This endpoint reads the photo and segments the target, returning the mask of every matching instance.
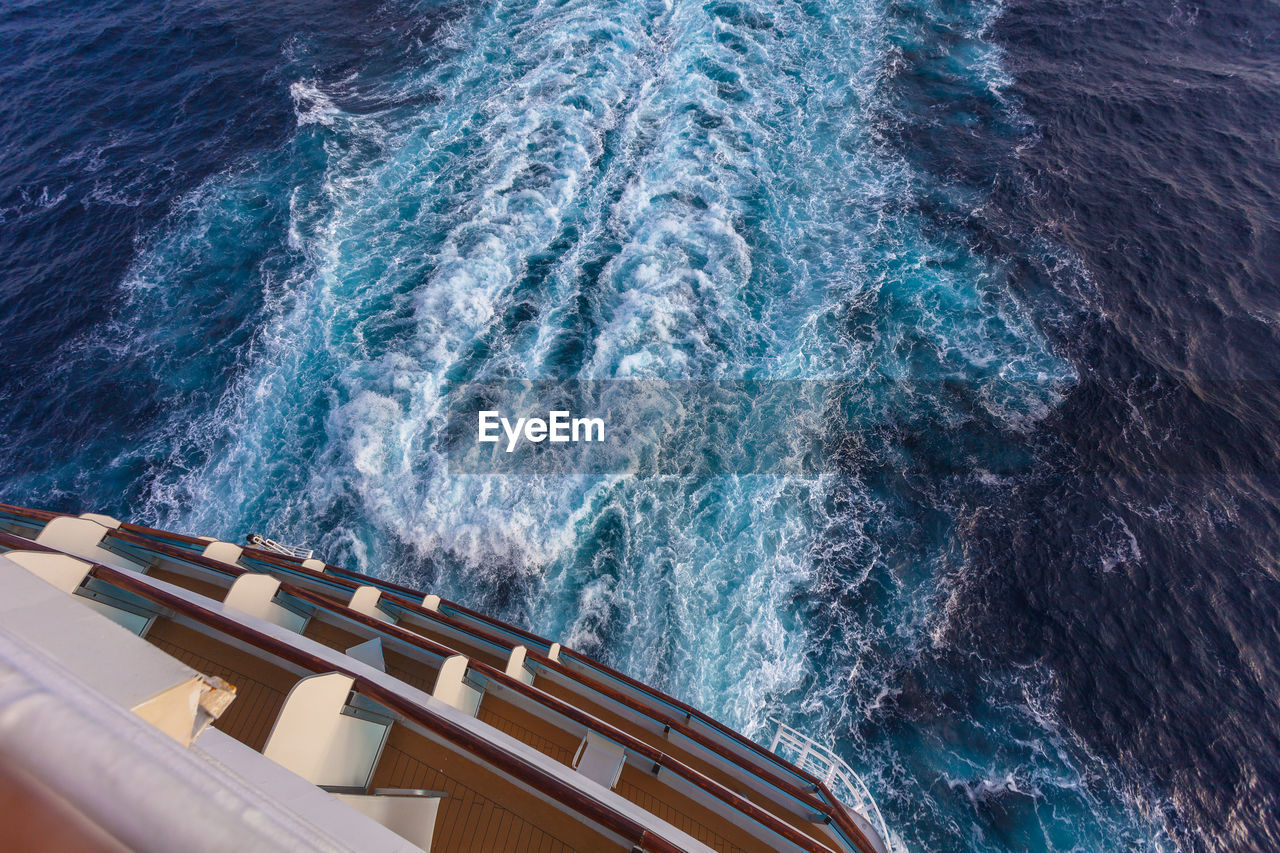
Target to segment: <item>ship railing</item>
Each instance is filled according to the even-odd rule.
[[[275,540],[263,537],[257,534],[253,534],[247,537],[248,544],[254,547],[303,560],[310,559],[314,556],[314,550],[296,546],[286,545]]]
[[[774,753],[821,780],[842,803],[858,812],[869,821],[886,845],[890,844],[890,836],[887,825],[879,808],[863,779],[841,758],[830,749],[797,730],[771,717],[769,722],[777,726],[769,748]]]

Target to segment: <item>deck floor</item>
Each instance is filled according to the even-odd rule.
[[[560,728],[522,709],[500,700],[496,696],[486,695],[481,703],[478,719],[494,727],[563,764],[570,764],[581,740]]]
[[[182,662],[205,675],[222,677],[236,687],[236,697],[213,726],[257,751],[262,750],[289,691],[300,677],[233,647],[167,620],[159,619],[153,625],[146,638],[151,643]]]
[[[404,724],[395,724],[374,773],[373,787],[441,790],[450,795],[442,801],[432,848],[433,853],[479,853],[483,851],[510,851],[514,853],[564,853],[616,849],[605,837],[581,822],[575,814],[559,810],[472,759],[439,746]],[[299,677],[263,659],[167,619],[157,619],[146,637],[152,644],[204,674],[221,676],[238,688],[236,698],[215,724],[216,728],[261,752],[287,695]],[[319,629],[331,641],[346,642],[347,637]]]
[[[448,797],[442,801],[431,853],[477,853],[481,851],[510,851],[514,853],[561,853],[615,849],[614,845],[580,822],[575,815],[566,814],[483,767],[457,755],[446,754],[431,741],[404,726],[394,726],[374,776],[374,786],[447,791]]]
[[[682,803],[678,807],[674,802],[676,798],[664,784],[643,771],[627,766],[614,790],[619,794],[652,814],[676,827],[720,853],[746,853],[750,851],[760,851],[764,853],[773,849],[770,845],[753,838],[740,827],[719,826],[720,832],[687,812],[700,809],[690,803]],[[731,840],[721,833],[726,830],[740,837]],[[723,820],[711,814],[710,820],[723,825]]]
[[[628,719],[584,697],[545,677],[536,682],[536,686],[644,741],[745,798],[754,802],[819,843],[830,846],[831,842],[820,833],[814,826],[782,809],[773,807],[757,793],[719,768],[673,743],[657,736]],[[664,801],[670,801],[671,797],[657,789],[646,795],[639,788],[647,788],[648,782],[639,787],[633,784],[624,790],[624,784],[633,776],[625,771],[617,790],[628,799],[717,849],[738,849],[733,847],[721,848],[715,842],[704,839],[698,830],[698,826],[722,824],[720,819],[699,820],[689,816],[677,818],[666,813],[671,807],[659,805]],[[771,849],[749,841],[744,844],[745,849]],[[737,835],[731,829],[723,832],[730,837]],[[695,807],[688,811],[702,811]]]
[[[224,600],[231,584],[230,578],[225,585],[220,585],[211,581],[195,578],[171,569],[159,568],[151,568],[147,573],[148,577],[167,582],[219,602]]]
[[[374,787],[445,790],[449,795],[442,803],[433,850],[443,853],[492,850],[549,852],[602,849],[609,843],[574,817],[557,810],[487,769],[435,745],[421,735],[399,724],[394,729],[374,775]],[[214,726],[259,752],[263,749],[287,695],[299,677],[263,659],[165,618],[153,624],[146,639],[172,656],[204,674],[220,676],[236,686],[238,695]],[[749,830],[675,794],[663,782],[639,768],[628,765],[615,790],[620,795],[721,853],[745,853],[772,849]],[[483,699],[478,718],[565,765],[570,764],[579,739],[536,715],[490,694]],[[430,666],[388,651],[384,654],[389,674],[428,692],[437,675]],[[304,633],[319,642],[341,650],[361,642],[360,636],[313,618]],[[579,696],[563,697],[625,729],[639,728]],[[545,681],[538,686],[563,695],[564,689]]]
[[[439,668],[410,657],[389,647],[384,639],[383,658],[387,674],[430,695],[434,686]],[[344,652],[348,649],[363,642],[366,638],[319,618],[313,617],[303,632],[305,636],[331,648]]]

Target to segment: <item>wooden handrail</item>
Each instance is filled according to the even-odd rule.
[[[356,691],[444,738],[479,759],[497,767],[534,789],[545,793],[607,830],[623,837],[641,849],[661,853],[678,853],[680,848],[633,820],[546,771],[506,752],[481,736],[446,718],[357,673],[251,628],[234,619],[191,602],[180,596],[155,588],[134,573],[96,564],[90,569],[90,575],[202,623],[228,636],[254,646],[312,672],[338,671],[354,680]]]
[[[575,722],[609,737],[657,766],[667,768],[697,787],[804,849],[818,853],[829,850],[747,799],[648,744],[560,699],[526,684],[483,662],[472,660],[469,665],[475,671]],[[373,630],[444,657],[457,654],[456,650],[403,628],[371,617],[289,583],[281,582],[279,591],[312,605],[360,623]],[[245,574],[250,570],[151,542],[130,532],[117,530],[114,538],[156,551],[166,556],[190,562],[232,578]],[[183,599],[170,596],[144,583],[125,586],[136,593],[138,588],[164,595],[185,605],[184,613],[196,607]],[[0,531],[0,543],[15,542],[20,547],[36,543]],[[101,579],[106,579],[97,569],[105,569],[112,575],[133,579],[117,570],[95,564],[90,574]],[[45,551],[55,550],[41,545],[36,548]]]
[[[570,649],[562,649],[560,654],[579,665],[592,668],[652,698],[657,704],[639,700],[561,662],[552,660],[535,649],[528,649],[528,658],[540,665],[658,722],[812,807],[832,821],[863,853],[875,853],[875,848],[823,782],[708,715],[602,663]],[[466,622],[439,610],[429,610],[421,605],[426,594],[402,585],[372,578],[326,563],[324,570],[305,568],[299,560],[259,548],[243,547],[245,556],[292,573],[302,573],[352,591],[369,580],[382,589],[388,602],[502,648],[512,648],[509,639],[477,625]],[[177,559],[190,561],[214,570],[243,572],[248,570],[155,542],[155,538],[201,546],[208,544],[206,540],[124,522],[111,535]],[[549,640],[443,598],[440,605],[489,625],[501,624],[502,629],[537,645],[550,646]],[[687,724],[694,718],[754,754],[766,766],[746,765],[736,755],[723,753],[721,745]],[[63,514],[0,505],[0,510],[50,519]],[[778,775],[772,768],[786,769],[789,773],[809,783],[807,788]],[[313,596],[333,606],[327,599],[291,585],[291,594],[308,599]],[[504,673],[475,660],[471,666],[487,668],[505,678]],[[663,703],[683,713],[683,720],[668,713]],[[0,532],[0,544],[10,538],[22,539]],[[25,548],[36,543],[23,539]]]
[[[55,518],[65,515],[65,513],[34,509],[0,503],[0,512],[6,513],[25,518],[29,518],[38,521],[47,522]]]
[[[639,701],[532,649],[527,652],[528,657],[544,667],[555,671],[645,716],[656,717],[672,730],[730,760],[746,771],[765,778],[776,787],[813,807],[831,819],[863,853],[875,853],[875,848],[838,800],[820,780],[727,726],[675,698],[662,693],[606,665],[572,650],[562,648],[560,654],[604,673],[646,693],[655,694],[663,701],[684,712],[686,719],[695,718],[746,748],[772,765],[783,766],[810,784],[808,788],[797,785],[765,768],[747,767],[720,751],[719,745],[677,718],[669,715],[660,707]],[[458,628],[500,645],[504,644],[501,637],[474,626],[459,623],[447,614],[436,611],[424,611],[434,617],[451,623]],[[490,624],[496,620],[461,605],[442,599],[441,606],[461,611]],[[419,612],[426,610],[416,603],[392,595],[390,600]],[[547,644],[546,640],[502,623],[506,627]],[[345,574],[361,576],[343,569]]]
[[[325,573],[341,576],[357,582],[363,580],[409,598],[417,597],[420,602],[425,594],[406,586],[382,579],[370,578],[353,571],[334,566],[326,563],[324,569]]]
[[[657,766],[667,768],[698,788],[799,846],[814,853],[829,853],[830,848],[817,844],[811,839],[763,808],[648,744],[562,700],[510,676],[489,664],[472,660],[469,667],[495,682],[614,740]],[[278,591],[314,606],[355,621],[377,633],[390,636],[442,657],[458,654],[457,650],[416,633],[356,611],[318,594],[282,581]],[[118,539],[154,550],[166,556],[191,562],[234,579],[250,570],[165,546],[154,547],[154,543],[128,532],[116,531]]]
[[[11,550],[20,550],[59,553],[57,550],[32,540],[3,531],[0,531],[0,544]]]
[[[745,766],[719,750],[717,744],[679,719],[666,713],[659,707],[638,701],[628,695],[530,649],[526,656],[540,665],[563,675],[641,714],[657,719],[674,731],[730,760],[746,771],[765,778],[777,788],[815,808],[836,823],[857,847],[867,853],[875,853],[875,849],[862,831],[821,781],[724,725],[674,698],[661,694],[662,698],[684,712],[687,719],[695,717],[745,746],[772,765],[785,765],[799,776],[809,780],[811,787],[804,788],[776,775],[767,767]],[[447,614],[425,609],[419,602],[386,593],[389,601],[500,646],[511,647],[505,639],[487,630],[460,622]],[[645,692],[656,692],[647,686],[605,665],[570,650],[562,649],[561,654],[602,671]],[[493,621],[476,613],[486,622]]]
[[[805,788],[777,775],[768,767],[746,766],[724,754],[719,745],[677,717],[671,715],[658,706],[641,701],[586,674],[572,669],[533,649],[526,651],[528,659],[636,712],[656,720],[674,731],[732,761],[744,770],[765,779],[779,789],[825,814],[843,809],[825,802],[816,795],[820,782],[797,768],[792,768],[811,780],[811,788]],[[500,646],[510,647],[510,643],[500,636],[479,627],[463,623],[444,613],[429,610],[414,602],[392,595],[386,595],[389,601]],[[784,760],[675,699],[663,696],[673,705],[686,713],[686,717],[697,717],[741,740],[772,764],[787,764]],[[569,650],[562,649],[561,654],[589,664],[630,684],[644,686],[622,674]]]
[[[695,717],[710,727],[773,764],[787,765],[787,769],[806,779],[814,789],[821,784],[817,778],[790,763],[731,728],[689,705],[600,662],[567,648],[562,648],[560,653],[584,665],[589,666],[677,708],[688,717]],[[491,625],[499,621],[456,602],[441,599],[441,607],[460,612]],[[484,629],[450,620],[455,627],[475,633],[487,640],[505,645],[503,638]],[[539,645],[550,646],[552,641],[506,623],[501,623],[502,627]],[[396,601],[403,606],[407,605],[418,611],[422,609],[419,603],[424,594],[395,584],[378,581],[405,591],[408,595],[417,596],[418,601]],[[539,662],[547,661],[552,667],[571,677],[578,674],[532,650]],[[365,577],[354,572],[326,565],[326,571],[341,574],[353,579]],[[700,738],[694,729],[683,733],[711,748],[717,745]],[[429,611],[448,621],[450,615],[437,611]],[[792,785],[795,794],[807,793],[806,789]]]
[[[118,529],[145,537],[158,537],[166,540],[201,546],[209,544],[207,540],[148,527],[123,521]]]
[[[201,554],[162,544],[127,530],[122,525],[120,529],[109,531],[104,538],[119,541],[152,551],[175,560],[182,560],[198,566],[234,577],[251,572],[249,569],[209,558]]]
[[[746,798],[638,738],[599,719],[563,700],[511,676],[493,666],[480,661],[470,660],[468,668],[513,692],[519,693],[534,702],[608,738],[658,767],[667,768],[693,785],[802,848],[817,853],[830,853],[830,848],[820,844]],[[408,630],[334,603],[324,597],[282,582],[280,591],[325,610],[358,622],[373,631],[443,656],[457,654],[455,650]]]
[[[816,787],[821,782],[800,768],[791,766],[785,760],[729,727],[691,706],[600,662],[567,648],[561,648],[561,655],[566,656],[584,665],[589,666],[648,694],[654,695],[661,701],[677,708],[689,717],[696,717],[707,725],[772,763],[785,764]],[[493,618],[458,603],[442,599],[441,606],[457,611],[490,624],[497,622]],[[550,641],[514,626],[503,623],[503,627],[542,645],[550,645]],[[357,573],[341,570],[345,574],[360,577]],[[411,590],[410,594],[423,595]],[[801,793],[805,789],[797,788]]]

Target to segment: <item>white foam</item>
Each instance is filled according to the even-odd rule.
[[[791,8],[743,3],[740,11],[678,0],[641,4],[571,0],[562,4],[501,2],[453,25],[397,80],[296,81],[291,87],[302,143],[323,167],[291,189],[287,245],[304,260],[285,281],[264,281],[265,317],[218,409],[164,438],[180,448],[156,483],[151,512],[177,527],[237,537],[245,525],[351,556],[357,569],[387,575],[431,567],[434,590],[467,601],[493,588],[529,591],[512,609],[536,629],[600,654],[742,728],[757,729],[779,699],[805,691],[796,711],[824,717],[823,738],[854,716],[866,721],[885,711],[900,688],[875,666],[878,646],[945,648],[956,605],[942,562],[886,568],[875,522],[896,512],[854,477],[829,469],[817,478],[489,476],[451,472],[440,444],[450,378],[554,377],[565,333],[584,338],[580,378],[839,377],[864,415],[848,429],[894,427],[899,415],[933,406],[953,426],[970,413],[949,411],[927,382],[971,379],[990,416],[1024,430],[1052,411],[1069,377],[993,265],[915,219],[911,200],[937,187],[877,140],[873,124],[895,52],[883,4],[820,2],[812,29]],[[220,175],[192,194],[130,279],[138,298],[180,298],[185,283],[173,244],[199,240],[245,176]],[[836,627],[809,624],[796,599],[809,595],[840,600],[876,583],[881,610],[824,614]],[[356,114],[341,109],[340,84],[376,92],[417,105]],[[965,60],[1001,91],[998,51],[976,48]],[[504,329],[504,318],[524,299],[540,312],[530,329]],[[617,522],[616,554],[594,554],[596,525]],[[882,746],[867,756],[890,785],[894,758]],[[833,666],[816,673],[810,659],[815,644],[827,643]],[[941,376],[913,376],[917,355],[946,367]],[[552,248],[556,255],[537,280],[525,279]],[[598,277],[584,279],[587,262],[603,261]],[[899,391],[885,390],[884,376],[905,380]]]
[[[328,95],[319,88],[315,81],[296,81],[290,85],[290,95],[294,102],[296,119],[299,125],[317,124],[332,128],[342,112]]]

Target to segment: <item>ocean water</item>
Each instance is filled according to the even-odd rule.
[[[254,531],[316,548],[331,562],[432,590],[520,623],[661,687],[762,740],[779,718],[834,746],[867,781],[903,849],[918,851],[1274,850],[1280,845],[1276,429],[1280,254],[1280,8],[1253,0],[1224,11],[1185,3],[983,0],[292,2],[89,0],[72,8],[23,1],[0,8],[0,500],[103,513],[234,540]],[[462,386],[517,381],[599,381],[630,389],[706,381],[736,432],[705,416],[706,440],[673,445],[656,473],[458,470],[445,445],[450,399]],[[793,436],[804,466],[774,465],[777,435]],[[755,465],[728,470],[706,456],[721,441]],[[766,407],[743,388],[770,388]]]

